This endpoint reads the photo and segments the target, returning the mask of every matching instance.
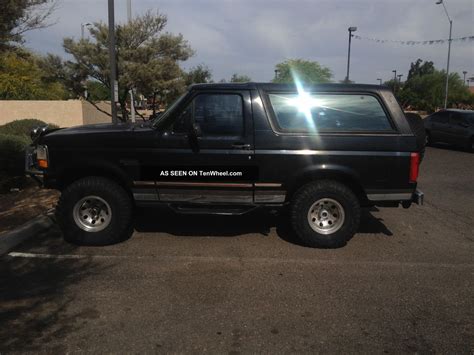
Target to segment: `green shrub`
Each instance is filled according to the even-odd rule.
[[[24,119],[20,120],[16,120],[8,123],[4,125],[0,126],[0,134],[15,135],[30,136],[30,131],[35,127],[48,125],[46,123],[40,120],[34,119]],[[57,128],[59,127],[53,124],[49,124],[48,123],[49,128]]]
[[[20,135],[4,134],[0,133],[0,175],[9,177],[20,176],[24,174],[24,159],[25,149],[30,143],[30,138],[24,135]]]
[[[17,184],[19,180],[21,180],[24,175],[24,162],[25,148],[31,143],[30,132],[33,128],[46,125],[45,122],[35,119],[24,119],[22,120],[16,120],[1,126],[0,127],[0,191],[5,191],[11,185]],[[47,125],[51,128],[59,128],[55,125]]]

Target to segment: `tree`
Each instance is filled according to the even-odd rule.
[[[212,73],[210,69],[205,65],[204,64],[200,64],[196,66],[191,68],[188,72],[184,73],[184,77],[185,83],[188,86],[192,84],[203,83],[208,83],[212,82]]]
[[[68,94],[63,85],[59,82],[50,79],[40,66],[41,59],[33,54],[20,49],[15,51],[7,52],[0,55],[0,99],[7,100],[59,100],[67,98]]]
[[[390,88],[394,93],[396,93],[401,89],[402,85],[399,80],[394,79],[390,79],[390,80],[384,82],[384,86],[386,86]]]
[[[403,107],[411,106],[413,108],[420,110],[425,110],[431,112],[443,106],[444,100],[446,73],[444,70],[439,71],[435,69],[432,73],[414,76],[407,80],[400,91],[396,92],[397,96]],[[462,78],[456,73],[451,73],[449,76],[448,106],[451,107],[463,104],[467,105],[472,103],[472,96],[467,88],[464,84]]]
[[[0,52],[10,47],[12,42],[22,42],[23,34],[29,30],[44,28],[49,26],[47,20],[51,15],[55,9],[57,4],[57,0],[0,0]]]
[[[424,64],[422,59],[417,59],[416,63],[411,63],[409,72],[407,77],[407,81],[414,77],[418,76],[422,76],[428,74],[433,74],[435,71],[434,65],[432,61],[425,61]]]
[[[94,102],[101,101],[106,101],[110,99],[110,92],[107,87],[103,84],[101,82],[92,80],[88,80],[86,84],[86,87],[88,95],[87,99]]]
[[[240,75],[236,73],[234,73],[231,78],[230,81],[232,83],[238,83],[251,82],[252,80],[249,76],[245,75]]]
[[[130,89],[134,88],[146,97],[152,98],[154,108],[158,98],[161,104],[166,104],[184,91],[185,83],[183,72],[178,62],[187,60],[194,52],[181,34],[175,35],[163,31],[167,23],[166,15],[149,12],[137,17],[130,22],[116,27],[117,63],[119,83],[119,101],[122,113],[122,120],[126,120],[128,116],[126,108],[127,95]],[[65,51],[74,58],[58,65],[56,57],[50,55],[48,66],[56,71],[56,76],[62,79],[69,89],[78,96],[84,92],[86,80],[91,79],[99,82],[110,90],[109,75],[108,38],[108,26],[101,22],[97,22],[89,29],[91,38],[76,41],[72,38],[65,38],[63,44]]]
[[[331,82],[332,74],[331,70],[329,68],[322,66],[317,61],[309,61],[301,59],[291,59],[275,65],[278,74],[277,77],[273,79],[273,82],[278,83],[293,83],[296,79],[304,83],[326,83]]]

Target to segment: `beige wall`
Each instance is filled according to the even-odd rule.
[[[111,117],[100,111],[104,111],[111,115],[111,107],[110,102],[99,102],[95,103],[95,106],[89,102],[83,100],[82,104],[83,116],[83,124],[109,123],[111,123]]]
[[[29,118],[33,118],[41,120],[47,123],[53,123],[61,127],[68,127],[86,124],[111,122],[111,118],[107,115],[96,109],[91,103],[78,100],[57,101],[53,100],[47,101],[32,101],[26,100],[22,101],[10,100],[0,100],[0,125],[16,120]],[[110,104],[106,102],[101,102],[96,105],[106,112],[110,112]]]

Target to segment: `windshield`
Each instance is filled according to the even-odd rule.
[[[171,104],[164,113],[152,120],[152,127],[155,128],[165,119],[169,116],[169,115],[180,103],[186,95],[186,93],[185,93],[182,95]]]

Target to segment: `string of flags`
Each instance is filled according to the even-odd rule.
[[[433,45],[447,43],[450,41],[447,39],[430,40],[420,41],[405,41],[389,40],[373,38],[365,37],[357,35],[353,35],[353,38],[360,40],[365,40],[374,42],[379,43],[392,43],[404,45]],[[451,42],[469,42],[474,41],[474,36],[464,36],[466,37],[453,38]]]

